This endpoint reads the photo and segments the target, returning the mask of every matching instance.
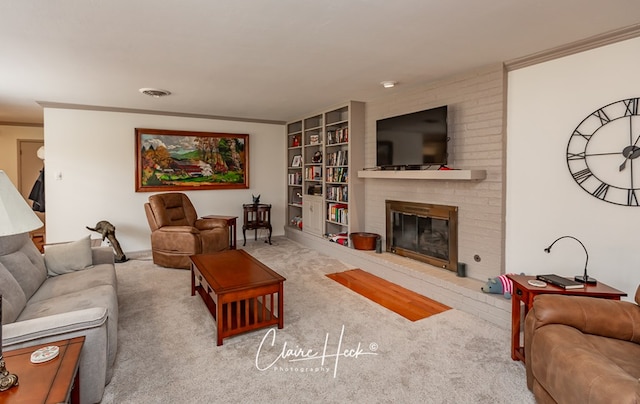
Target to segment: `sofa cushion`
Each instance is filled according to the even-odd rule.
[[[2,324],[6,324],[14,322],[26,305],[26,298],[22,289],[13,276],[4,265],[0,264],[0,295],[2,295]]]
[[[90,288],[83,288],[74,292],[61,295],[38,301],[29,301],[29,303],[18,317],[17,321],[21,321],[44,317],[57,314],[66,313],[71,313],[78,310],[99,307],[107,308],[108,314],[107,328],[109,337],[108,342],[107,362],[110,369],[115,361],[117,346],[118,309],[117,296],[113,287],[109,285],[102,285]],[[54,280],[56,278],[50,278],[47,282]],[[65,279],[71,275],[63,275]]]
[[[107,264],[100,264],[84,270],[66,274],[63,276],[55,276],[47,279],[29,301],[29,304],[72,293],[85,289],[89,289],[98,286],[109,285],[115,289],[117,282],[115,269],[113,265]]]
[[[49,276],[54,276],[68,273],[84,269],[92,265],[92,257],[90,236],[88,236],[76,241],[67,243],[45,246],[45,252],[44,257]]]
[[[10,246],[18,248],[4,248],[5,254],[0,254],[0,265],[3,265],[11,274],[20,286],[27,300],[31,297],[46,279],[47,275],[42,256],[30,239],[28,234],[24,233],[23,235],[0,237],[0,244],[4,244],[4,247]],[[22,245],[15,245],[16,243]]]

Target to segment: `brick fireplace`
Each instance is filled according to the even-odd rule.
[[[430,264],[435,266],[457,272],[458,256],[458,208],[454,206],[410,202],[390,200],[385,200],[386,212],[386,251]]]

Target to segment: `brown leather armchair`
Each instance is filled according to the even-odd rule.
[[[538,403],[640,403],[640,286],[635,293],[635,303],[587,297],[545,294],[537,296],[525,320],[525,348],[527,385],[533,392]]]
[[[158,265],[165,267],[190,269],[189,255],[216,252],[229,249],[229,228],[227,222],[221,219],[210,219],[198,218],[196,211],[188,197],[182,193],[166,193],[149,196],[149,202],[144,205],[146,214],[151,230],[151,242],[153,262]]]

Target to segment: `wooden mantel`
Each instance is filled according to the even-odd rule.
[[[429,180],[482,180],[486,178],[486,170],[400,170],[396,171],[392,170],[366,170],[362,171],[358,171],[358,178],[389,179],[406,179]]]

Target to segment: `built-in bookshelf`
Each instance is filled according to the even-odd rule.
[[[353,101],[287,124],[289,168],[288,166],[288,212],[290,228],[300,229],[299,222],[301,217],[303,231],[319,236],[364,231],[364,181],[355,174],[364,167],[364,103]]]
[[[302,121],[298,121],[287,124],[287,156],[288,160],[287,179],[287,215],[289,225],[298,228],[302,223],[302,199],[303,185],[302,134]]]

